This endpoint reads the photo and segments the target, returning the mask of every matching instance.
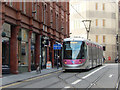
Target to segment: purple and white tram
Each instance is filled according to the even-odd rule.
[[[63,70],[76,69],[89,69],[93,67],[95,67],[99,65],[102,65],[103,61],[103,49],[101,45],[82,38],[66,38],[65,40],[64,38],[63,45],[63,63],[62,61],[63,65]]]

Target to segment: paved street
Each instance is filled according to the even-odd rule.
[[[73,71],[63,72],[62,70],[51,73],[45,75],[39,76],[29,79],[19,82],[18,82],[11,84],[3,86],[3,88],[58,88],[62,89],[63,87],[63,89],[72,88],[82,88],[86,89],[89,88],[87,89],[94,88],[118,88],[119,84],[118,86],[118,64],[105,64],[105,65],[92,69],[88,71]]]

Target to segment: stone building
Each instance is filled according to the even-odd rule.
[[[117,56],[117,51],[116,36],[118,33],[118,2],[115,0],[116,1],[110,0],[80,0],[82,1],[76,0],[77,1],[71,0],[70,5],[70,14],[71,12],[70,19],[70,32],[72,33],[71,36],[76,36],[74,35],[85,37],[83,38],[87,38],[87,35],[85,27],[83,22],[81,21],[86,20],[92,20],[89,35],[89,39],[94,42],[96,42],[102,45],[103,45],[104,53],[105,59],[106,57],[106,62],[114,62],[114,61]]]

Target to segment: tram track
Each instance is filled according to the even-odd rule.
[[[96,80],[95,78],[95,82],[94,80],[91,84],[91,82],[86,80],[87,79],[82,79],[82,77],[80,77],[76,76],[80,74],[81,73],[77,73],[66,78],[61,78],[61,74],[62,75],[67,73],[63,73],[61,72],[58,76],[57,74],[57,78],[61,81],[56,82],[58,83],[51,84],[48,86],[46,87],[52,86],[50,85],[58,84],[60,82],[64,82],[67,86],[71,86],[69,87],[75,89],[76,87],[70,83],[69,84],[66,80],[70,78],[75,77],[78,79],[81,79],[83,82],[83,80],[89,82],[90,84],[87,88],[86,90],[87,90],[91,87],[99,80],[104,76],[106,71],[110,71],[109,70],[105,70],[102,74],[103,75],[100,75]]]
[[[115,90],[119,90],[120,88],[120,74],[119,74],[117,82],[115,88],[117,89]]]
[[[105,71],[100,75],[98,75],[100,76],[91,83],[90,84],[86,89],[87,90],[91,89],[93,87],[91,86],[97,85],[97,83],[107,72],[111,69]],[[101,87],[100,86],[100,88],[101,88]]]

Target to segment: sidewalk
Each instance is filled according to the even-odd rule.
[[[22,73],[15,75],[12,74],[8,75],[3,75],[2,80],[2,85],[12,84],[11,83],[22,81],[30,78],[31,78],[43,75],[57,71],[62,70],[62,68],[56,69],[58,68],[53,68],[51,69],[45,69],[41,70],[41,73],[37,73],[35,69],[35,71]],[[1,85],[0,84],[0,86],[1,86]]]

